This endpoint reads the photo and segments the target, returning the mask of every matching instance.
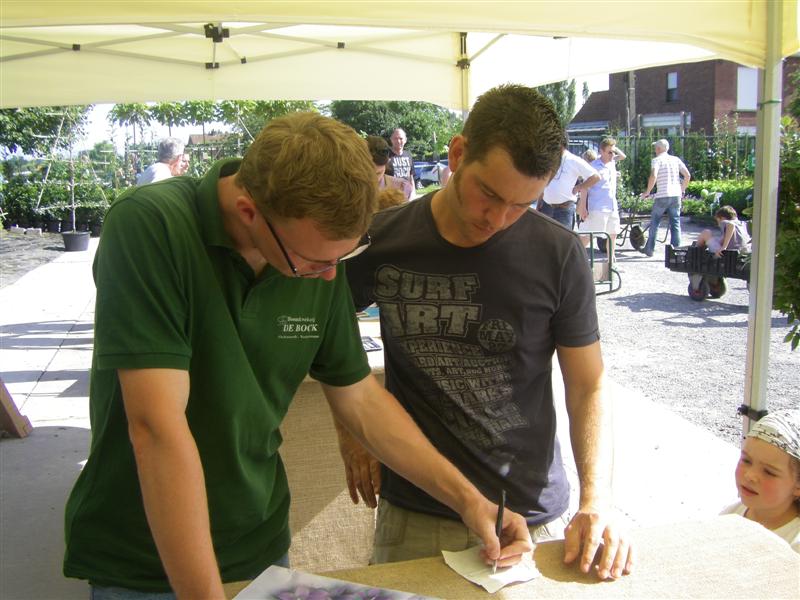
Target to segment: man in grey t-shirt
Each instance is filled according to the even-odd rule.
[[[486,495],[497,497],[505,489],[509,506],[526,518],[534,541],[565,534],[565,561],[578,561],[583,572],[589,572],[600,542],[604,547],[596,564],[599,577],[619,577],[633,566],[630,543],[610,518],[610,451],[602,384],[603,371],[592,277],[579,237],[528,207],[539,197],[560,163],[563,131],[552,105],[535,90],[521,86],[502,86],[483,94],[474,107],[462,131],[449,145],[449,164],[454,174],[447,186],[414,202],[378,213],[371,228],[372,247],[348,264],[347,274],[357,309],[376,301],[379,307],[386,362],[386,387],[395,395],[430,440]],[[380,491],[373,563],[434,556],[442,550],[462,550],[477,543],[454,513],[386,466],[377,473],[374,461],[342,431],[339,438],[351,495],[375,507],[375,492]],[[570,519],[567,514],[569,490],[557,440],[551,376],[553,352],[557,353],[564,381],[573,450],[581,485],[578,512]]]
[[[404,149],[407,139],[404,129],[396,128],[391,135],[391,146],[388,165],[391,171],[389,174],[397,178],[408,181],[412,190],[415,189],[414,172],[414,163],[413,158],[409,152]]]

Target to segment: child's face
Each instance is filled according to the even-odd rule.
[[[794,499],[800,496],[800,484],[790,462],[791,458],[786,452],[758,438],[746,438],[735,473],[737,488],[743,504],[757,512],[766,512],[778,514],[790,508]]]

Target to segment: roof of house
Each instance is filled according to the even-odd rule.
[[[592,122],[608,122],[610,117],[609,112],[609,104],[610,94],[608,90],[592,93],[579,111],[573,118],[569,124]]]

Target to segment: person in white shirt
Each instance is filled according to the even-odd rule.
[[[596,170],[585,161],[567,150],[567,141],[565,137],[563,144],[563,148],[560,166],[553,178],[546,187],[543,194],[543,201],[540,205],[540,212],[552,218],[572,231],[574,227],[576,210],[577,195],[585,193],[600,180],[600,176]]]
[[[616,162],[626,158],[624,152],[617,147],[615,138],[605,138],[600,142],[599,156],[591,165],[599,175],[597,182],[589,188],[587,194],[582,194],[578,202],[577,212],[582,221],[579,227],[579,232],[605,232],[609,236],[607,252],[608,250],[609,265],[613,264],[615,245],[620,223],[616,193],[618,173],[616,167]],[[588,243],[588,236],[583,236],[584,243]]]
[[[189,156],[184,152],[185,147],[183,142],[177,138],[173,137],[169,137],[160,142],[158,148],[158,161],[145,169],[137,178],[137,185],[142,185],[159,181],[175,176],[183,175],[188,171],[189,163]]]
[[[665,212],[669,212],[670,224],[670,242],[673,247],[679,247],[681,242],[680,219],[681,199],[691,178],[690,172],[680,158],[668,154],[669,142],[665,139],[660,139],[653,143],[656,155],[651,164],[651,170],[646,191],[641,196],[648,197],[655,186],[657,190],[654,199],[646,245],[640,251],[649,257],[653,256],[660,220]]]

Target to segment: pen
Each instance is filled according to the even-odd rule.
[[[506,492],[503,488],[501,491],[500,503],[498,507],[496,522],[496,534],[499,541],[503,526],[503,515],[505,507],[506,501]],[[493,564],[492,573],[495,574],[497,567],[497,560],[495,559]]]

